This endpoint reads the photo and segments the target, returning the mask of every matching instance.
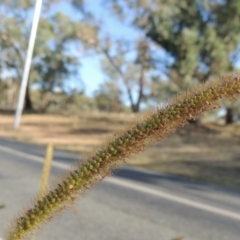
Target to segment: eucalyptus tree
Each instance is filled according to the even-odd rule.
[[[110,0],[105,2],[116,15],[120,19],[145,32],[148,38],[159,46],[159,51],[164,51],[166,55],[166,64],[167,76],[170,84],[168,88],[170,93],[188,88],[193,86],[199,82],[204,82],[231,72],[236,71],[236,63],[239,59],[239,48],[238,48],[240,36],[239,28],[240,16],[240,0],[217,1],[207,0],[202,1],[196,0],[164,0],[160,1],[154,0],[118,0],[114,1]],[[233,118],[233,110],[232,106],[226,103],[227,114],[226,123],[231,123]],[[155,81],[166,87],[166,81],[160,76],[157,82]]]
[[[107,82],[111,81],[121,89],[122,97],[130,105],[132,112],[139,112],[141,108],[141,104],[144,102],[148,88],[149,83],[151,79],[151,74],[150,70],[154,67],[150,52],[152,51],[148,41],[142,33],[133,38],[129,38],[128,36],[116,37],[113,29],[109,30],[104,21],[109,21],[110,15],[104,19],[104,16],[100,16],[90,9],[87,4],[84,4],[84,1],[79,1],[71,0],[72,3],[75,8],[79,10],[79,13],[83,14],[85,20],[98,29],[100,33],[98,39],[91,44],[96,54],[100,55],[102,70]],[[107,13],[107,8],[103,10]]]
[[[101,49],[103,53],[102,64],[102,68],[108,79],[115,82],[118,82],[119,86],[123,86],[122,89],[126,92],[127,98],[131,108],[132,112],[139,112],[140,110],[141,104],[144,100],[146,95],[146,90],[149,83],[149,69],[151,68],[150,49],[148,43],[144,37],[132,43],[128,41],[120,40],[114,43],[109,44],[109,41],[101,45]]]
[[[52,93],[55,86],[63,87],[71,76],[75,76],[77,80],[81,81],[80,77],[76,77],[77,70],[80,66],[79,52],[88,48],[88,42],[90,38],[98,33],[90,25],[75,18],[73,14],[69,13],[63,13],[61,8],[59,7],[61,3],[67,5],[67,1],[54,0],[49,1],[43,1],[42,11],[37,34],[33,56],[32,65],[27,88],[25,100],[25,109],[32,110],[33,106],[30,94],[30,89],[33,84],[42,90],[49,100],[49,93]],[[14,78],[18,80],[18,85],[21,78],[24,64],[31,26],[31,22],[35,1],[31,0],[12,1],[4,0],[0,3],[1,20],[0,29],[0,48],[3,49],[4,54],[1,54],[0,61],[8,73],[10,68]],[[70,10],[74,12],[75,9]]]

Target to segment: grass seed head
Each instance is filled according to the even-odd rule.
[[[142,117],[135,120],[135,125],[131,124],[126,129],[119,132],[111,138],[102,146],[100,150],[94,152],[86,159],[75,168],[63,177],[62,181],[59,181],[58,184],[54,184],[42,199],[34,201],[30,209],[23,212],[13,223],[9,229],[6,240],[13,240],[20,239],[34,230],[43,223],[52,218],[53,215],[59,212],[71,204],[78,194],[83,192],[93,184],[99,181],[111,173],[111,169],[130,156],[144,149],[146,145],[153,143],[160,140],[172,132],[178,127],[188,124],[188,120],[195,119],[200,116],[203,112],[207,111],[219,106],[219,100],[222,98],[231,100],[240,95],[240,76],[227,76],[218,81],[210,81],[204,84],[200,85],[194,89],[171,99],[167,105],[163,109],[158,109],[154,112],[149,112]],[[100,174],[103,178],[98,178]]]

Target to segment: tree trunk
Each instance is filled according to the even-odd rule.
[[[14,101],[14,97],[16,90],[16,86],[15,86],[12,78],[10,78],[9,80],[8,78],[7,85],[7,108],[11,109],[12,108],[13,108]]]
[[[30,96],[30,92],[29,85],[27,85],[25,99],[25,103],[24,110],[27,111],[31,111],[33,110],[33,106],[32,101]]]
[[[131,107],[133,113],[138,113],[140,110],[139,104],[132,104]]]
[[[42,106],[41,107],[42,112],[46,112],[46,111],[50,105],[52,101],[52,92],[47,92],[45,96],[44,102]]]
[[[233,109],[231,108],[227,108],[226,111],[226,116],[225,121],[226,125],[231,124],[234,122],[233,115],[234,117],[233,113]]]

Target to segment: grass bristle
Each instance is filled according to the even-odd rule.
[[[30,218],[28,214],[29,210],[25,210],[14,222],[10,228],[7,235],[6,240],[13,240],[22,238],[34,230],[43,223],[51,219],[54,214],[58,213],[63,209],[72,204],[73,200],[83,192],[97,182],[101,181],[105,177],[111,174],[112,170],[120,163],[124,161],[132,155],[141,151],[148,145],[160,140],[174,131],[179,127],[188,123],[188,120],[198,118],[204,112],[219,106],[221,98],[231,100],[237,97],[240,93],[240,76],[229,75],[220,79],[219,81],[210,81],[171,99],[164,108],[146,113],[140,118],[135,119],[133,123],[117,133],[103,144],[100,149],[92,152],[88,157],[65,173],[48,191],[44,198],[34,201],[30,208],[33,214]]]

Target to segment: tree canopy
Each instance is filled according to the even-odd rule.
[[[80,67],[80,52],[89,48],[89,39],[95,39],[97,34],[97,30],[84,21],[79,21],[79,19],[75,19],[71,16],[60,11],[56,10],[58,5],[62,1],[52,0],[43,3],[41,18],[39,24],[33,55],[31,71],[25,101],[25,109],[33,109],[30,93],[30,89],[33,84],[39,88],[45,93],[53,92],[55,87],[62,87],[70,77],[77,74],[77,67]],[[11,72],[15,80],[19,83],[21,79],[28,44],[32,21],[31,22],[35,1],[9,1],[5,0],[0,3],[1,19],[2,23],[0,26],[0,45],[2,52],[0,59],[1,66],[4,66],[4,73],[1,74],[3,79],[5,74]],[[80,81],[81,77],[75,77]]]
[[[127,21],[135,27],[144,31],[149,40],[158,45],[160,50],[164,50],[169,61],[166,61],[166,70],[169,86],[160,75],[158,81],[165,91],[176,93],[175,91],[182,90],[193,86],[199,82],[204,82],[231,72],[236,71],[236,63],[239,59],[239,48],[238,48],[240,36],[239,28],[240,16],[240,0],[217,1],[205,0],[206,1],[192,0],[185,0],[181,1],[175,0],[164,0],[160,1],[152,0],[137,0],[113,1],[109,0],[106,4],[114,11],[117,16]],[[155,76],[155,85],[157,81]]]

